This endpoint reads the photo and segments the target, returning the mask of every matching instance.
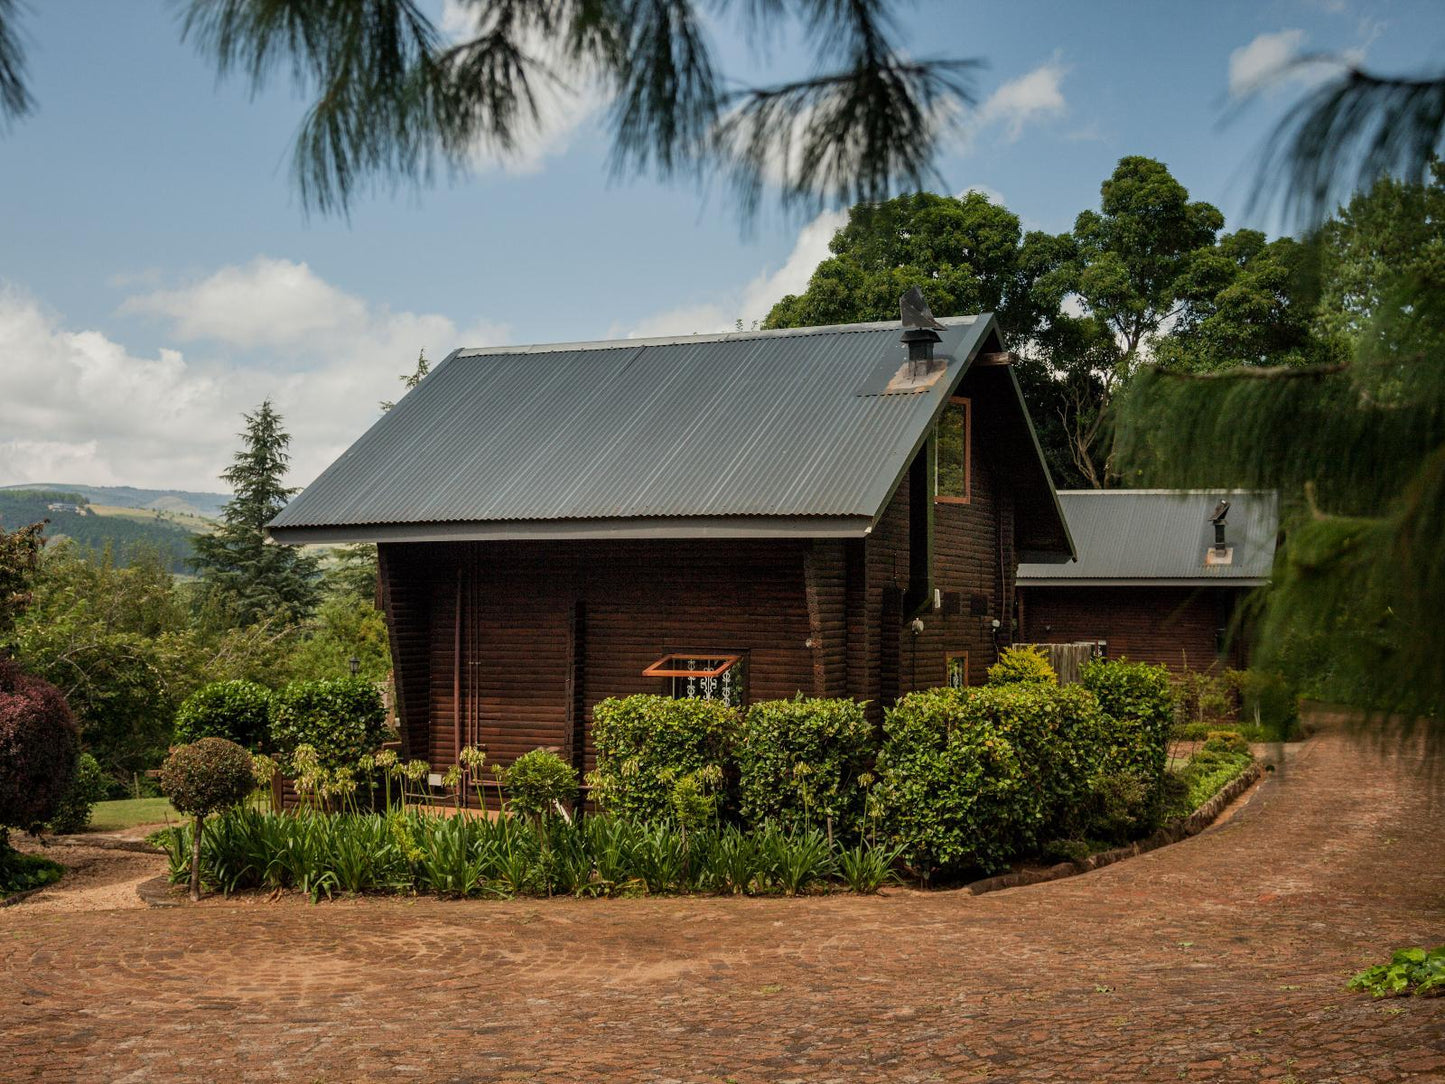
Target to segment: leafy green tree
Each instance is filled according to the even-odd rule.
[[[0,638],[7,634],[27,608],[31,599],[31,587],[44,544],[43,532],[45,524],[41,521],[9,532],[0,526]],[[0,53],[4,44],[0,43]]]
[[[304,618],[315,608],[319,596],[317,559],[298,548],[272,544],[264,529],[297,490],[283,486],[288,461],[289,436],[282,427],[282,420],[268,399],[252,414],[244,414],[243,446],[222,476],[235,493],[223,510],[221,527],[213,534],[196,536],[194,565],[208,594],[242,626],[270,620],[285,624]]]
[[[1303,662],[1314,690],[1412,714],[1445,710],[1445,636],[1438,621],[1445,604],[1445,569],[1438,557],[1445,544],[1445,258],[1445,247],[1430,238],[1432,197],[1418,181],[1404,187],[1388,182],[1355,197],[1336,222],[1321,230],[1330,278],[1322,284],[1322,323],[1340,328],[1354,343],[1348,360],[1298,367],[1245,368],[1201,374],[1148,371],[1134,383],[1121,412],[1118,451],[1146,483],[1261,486],[1279,488],[1287,513],[1286,541],[1262,604],[1256,642],[1285,668]],[[1329,687],[1320,689],[1316,662],[1328,659]],[[1379,253],[1402,254],[1397,268],[1377,258]]]

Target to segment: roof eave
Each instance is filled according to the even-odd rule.
[[[289,545],[318,544],[544,540],[806,538],[862,538],[873,529],[870,516],[753,516],[671,517],[424,523],[398,523],[285,527],[268,527],[267,534],[276,542]]]

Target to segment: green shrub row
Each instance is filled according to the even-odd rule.
[[[891,881],[894,853],[885,848],[832,843],[818,830],[788,831],[773,825],[751,833],[732,825],[690,831],[664,820],[648,824],[609,815],[546,818],[536,822],[466,816],[442,817],[414,812],[355,814],[273,814],[238,807],[204,824],[201,849],[201,882],[224,893],[251,888],[300,890],[313,896],[363,892],[422,893],[448,897],[549,895],[599,896],[672,893],[793,894],[843,887],[866,894]],[[172,827],[158,837],[168,856],[171,881],[181,883],[190,876],[190,843],[184,829]]]
[[[175,719],[175,743],[188,744],[206,737],[224,738],[252,751],[262,750],[288,757],[301,745],[310,745],[322,767],[330,769],[354,766],[362,756],[374,752],[386,738],[385,707],[374,683],[362,678],[344,678],[335,680],[293,682],[274,692],[262,685],[243,680],[212,683],[202,687],[184,702]]]
[[[594,709],[597,768],[589,777],[593,796],[604,809],[631,820],[704,826],[735,813],[744,825],[778,824],[793,830],[823,829],[828,838],[887,840],[925,880],[938,871],[993,870],[1050,839],[1087,837],[1122,841],[1155,828],[1166,811],[1165,767],[1175,697],[1166,670],[1141,664],[1096,662],[1085,666],[1080,685],[1062,687],[1039,674],[1036,659],[1018,651],[1005,654],[997,684],[975,689],[941,689],[909,694],[887,711],[880,731],[867,721],[862,703],[808,698],[757,703],[742,714],[714,702],[641,695],[605,701]]]

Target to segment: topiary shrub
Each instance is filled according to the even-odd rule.
[[[1106,719],[1103,747],[1094,781],[1095,800],[1090,829],[1096,836],[1120,841],[1150,831],[1163,821],[1166,810],[1164,789],[1171,727],[1176,708],[1176,694],[1167,668],[1148,664],[1094,660],[1081,669],[1081,683],[1096,696]]]
[[[89,824],[94,805],[106,796],[109,786],[109,781],[99,763],[88,753],[82,753],[78,758],[72,783],[62,799],[58,810],[52,817],[48,825],[51,831],[64,834],[83,831]]]
[[[5,832],[10,826],[30,830],[54,817],[74,778],[78,748],[78,731],[64,696],[52,684],[24,673],[13,663],[0,661],[0,850],[6,849]]]
[[[387,738],[385,707],[375,684],[360,678],[290,683],[271,697],[270,734],[272,745],[283,757],[289,758],[300,745],[308,745],[314,750],[320,767],[328,770],[354,767],[362,756],[376,751]]]
[[[885,713],[884,738],[878,757],[874,799],[882,827],[901,850],[901,856],[925,883],[939,870],[957,870],[973,866],[991,870],[1001,867],[1012,854],[1019,805],[1028,803],[1018,749],[992,727],[972,699],[970,690],[939,689],[908,694]]]
[[[577,772],[559,756],[547,749],[537,748],[518,757],[510,767],[498,773],[502,783],[507,789],[508,804],[513,812],[535,817],[554,811],[557,804],[570,805],[576,798],[578,786]]]
[[[221,737],[253,750],[261,748],[268,736],[271,691],[263,685],[245,680],[233,680],[207,684],[195,691],[182,705],[176,714],[174,732],[176,744],[187,744],[204,737]]]
[[[689,806],[691,818],[704,799],[716,805],[739,727],[738,713],[717,700],[680,699],[642,694],[605,700],[595,706],[593,732],[598,764],[588,778],[595,799],[612,813],[642,821],[672,818],[678,810],[675,795]]]
[[[192,900],[199,900],[201,843],[203,821],[210,813],[230,808],[243,802],[256,786],[251,754],[235,743],[219,737],[207,737],[174,749],[162,767],[160,777],[162,789],[178,812],[193,815],[193,832],[190,895]]]
[[[853,834],[861,824],[872,763],[878,750],[874,727],[865,717],[863,703],[846,699],[808,699],[800,696],[793,700],[766,701],[753,704],[744,715],[735,754],[739,775],[739,806],[742,817],[756,825],[772,819],[790,826],[825,826],[830,833]]]
[[[1058,684],[1058,677],[1041,649],[1032,645],[1019,645],[1005,650],[1000,656],[998,662],[987,670],[989,684],[996,685],[1017,683],[1032,684]]]

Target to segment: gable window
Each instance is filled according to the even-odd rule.
[[[934,443],[934,496],[936,501],[954,503],[968,503],[971,498],[971,399],[955,397],[949,400],[940,419]]]
[[[717,700],[731,707],[745,707],[747,702],[747,675],[746,656],[741,653],[703,652],[675,652],[664,656],[643,670],[643,676],[663,679],[667,684],[667,694],[676,699]]]

